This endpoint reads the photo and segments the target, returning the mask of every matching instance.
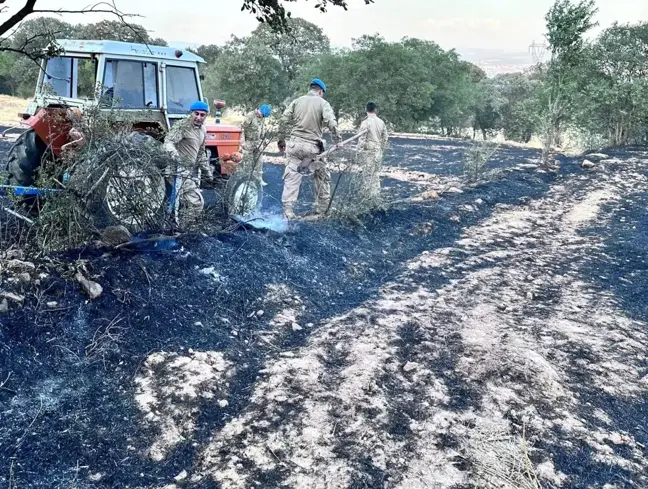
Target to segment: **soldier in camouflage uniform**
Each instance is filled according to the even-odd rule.
[[[372,200],[377,200],[380,193],[380,179],[379,175],[382,163],[383,152],[387,149],[388,139],[388,133],[385,123],[377,116],[375,103],[371,102],[366,105],[367,117],[360,125],[359,132],[366,131],[358,140],[359,160],[363,173],[365,177],[363,185],[367,192],[368,197]]]
[[[265,185],[262,179],[263,167],[262,155],[265,138],[265,119],[271,115],[271,105],[264,104],[247,114],[242,125],[242,140],[243,159],[236,171],[253,176],[261,181],[262,185]]]
[[[308,93],[294,100],[286,109],[282,117],[278,144],[280,150],[286,154],[286,167],[284,173],[284,186],[282,196],[282,202],[285,219],[295,219],[294,207],[297,201],[303,174],[297,171],[302,159],[316,157],[322,150],[321,138],[324,126],[328,127],[336,144],[341,139],[337,131],[337,122],[331,105],[322,98],[326,90],[326,86],[320,79],[313,79]],[[315,212],[320,215],[327,210],[330,199],[330,173],[325,169],[316,169],[313,176],[315,195]],[[285,139],[286,134],[289,138],[286,143]]]
[[[176,160],[176,168],[167,168],[166,173],[169,185],[173,185],[175,180],[176,197],[173,203],[173,223],[179,226],[178,211],[181,204],[189,220],[199,217],[204,207],[204,201],[200,189],[198,171],[202,170],[208,179],[213,179],[213,171],[206,154],[205,148],[206,130],[204,123],[209,111],[208,105],[200,100],[191,104],[189,117],[174,124],[165,139],[164,147]]]

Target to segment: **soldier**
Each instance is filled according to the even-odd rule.
[[[294,100],[286,109],[282,117],[278,145],[280,150],[286,154],[286,166],[283,177],[284,181],[282,200],[284,215],[285,219],[295,219],[294,207],[297,201],[303,175],[298,170],[299,165],[303,159],[314,157],[323,151],[322,131],[324,126],[328,127],[333,136],[334,142],[338,143],[341,139],[337,131],[337,123],[331,105],[322,98],[326,90],[326,85],[320,80],[316,78],[311,81],[308,93]],[[315,212],[319,215],[323,214],[328,208],[330,197],[330,173],[325,169],[316,169],[313,176],[315,195]],[[285,137],[288,132],[289,139],[286,144]]]
[[[360,162],[365,176],[365,183],[368,195],[372,199],[377,199],[380,192],[380,179],[379,175],[382,161],[383,153],[387,148],[388,138],[388,132],[385,124],[376,114],[377,107],[375,103],[371,102],[366,105],[367,118],[360,125],[359,132],[366,130],[365,134],[361,136],[358,141],[358,146]]]
[[[262,157],[265,134],[265,130],[264,123],[266,118],[270,117],[271,113],[271,105],[265,104],[247,114],[242,125],[242,134],[243,142],[242,146],[244,157],[238,171],[246,172],[261,180],[262,185],[267,185],[262,179],[263,166]]]
[[[165,139],[164,147],[177,161],[175,170],[167,167],[168,185],[175,185],[175,196],[173,204],[173,224],[178,225],[178,210],[181,203],[186,209],[187,217],[191,219],[197,218],[203,210],[204,202],[200,189],[198,170],[203,170],[210,181],[213,177],[213,171],[206,154],[205,148],[206,130],[204,123],[209,111],[208,105],[201,101],[196,101],[190,107],[190,113],[187,118],[174,124]]]

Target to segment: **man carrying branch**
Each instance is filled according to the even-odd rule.
[[[365,131],[358,141],[359,159],[365,179],[364,185],[371,200],[378,200],[380,192],[380,172],[382,164],[383,152],[387,149],[388,139],[388,132],[385,124],[377,115],[377,107],[375,103],[369,102],[366,107],[367,117],[361,124],[359,129],[359,133]]]
[[[178,213],[180,205],[186,208],[187,217],[194,220],[202,213],[204,202],[200,189],[198,171],[199,169],[205,172],[207,179],[213,179],[213,171],[206,154],[205,148],[206,130],[204,123],[209,111],[208,103],[197,101],[190,106],[190,113],[187,118],[176,123],[171,129],[165,139],[164,147],[173,157],[176,162],[175,168],[167,168],[168,184],[175,185],[175,194],[173,202],[172,220],[175,225],[179,226]]]
[[[323,97],[327,86],[317,78],[312,80],[308,93],[296,99],[286,108],[281,119],[278,145],[281,152],[285,151],[286,157],[286,167],[284,173],[284,186],[282,196],[283,211],[285,219],[295,219],[294,207],[298,198],[303,175],[298,169],[301,162],[307,158],[313,158],[324,151],[322,136],[324,126],[328,127],[335,143],[341,142],[337,129],[337,122],[332,107]],[[324,168],[318,168],[313,174],[313,179],[315,194],[315,213],[323,216],[329,205],[331,180],[329,172]],[[285,139],[287,134],[289,138],[286,143]]]
[[[265,119],[271,116],[271,105],[264,104],[256,109],[248,113],[245,118],[242,125],[242,130],[243,142],[242,146],[243,152],[243,160],[238,170],[244,172],[248,175],[253,176],[261,181],[262,185],[267,185],[262,181],[263,166],[262,157],[265,138]]]

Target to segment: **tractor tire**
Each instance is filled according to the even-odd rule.
[[[8,155],[6,167],[7,175],[7,182],[10,185],[23,186],[29,187],[34,185],[36,181],[37,175],[46,151],[46,146],[34,131],[30,129],[21,135],[10,149]]]
[[[225,197],[226,211],[229,216],[235,216],[246,217],[255,212],[261,209],[263,198],[263,188],[259,179],[246,174],[242,174],[238,175],[234,174],[228,179],[225,190]]]
[[[144,167],[139,166],[135,157],[132,163],[124,163],[123,155],[133,153],[138,146],[154,139],[140,134],[132,134],[130,143],[119,149],[113,149],[100,156],[80,162],[69,180],[69,187],[75,190],[81,198],[85,216],[96,230],[101,230],[109,226],[122,225],[132,233],[162,229],[165,217],[166,185],[161,162],[154,161]]]

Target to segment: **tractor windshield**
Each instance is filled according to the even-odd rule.
[[[108,59],[105,64],[104,77],[102,84],[101,106],[131,109],[158,108],[157,64],[152,62]]]
[[[48,60],[45,68],[45,72],[43,78],[43,91],[60,97],[90,99],[94,98],[94,89],[96,77],[96,63],[94,59],[88,58],[60,57],[56,57]]]
[[[187,114],[192,103],[199,99],[199,93],[197,71],[193,68],[173,66],[166,66],[167,104],[169,114]]]

